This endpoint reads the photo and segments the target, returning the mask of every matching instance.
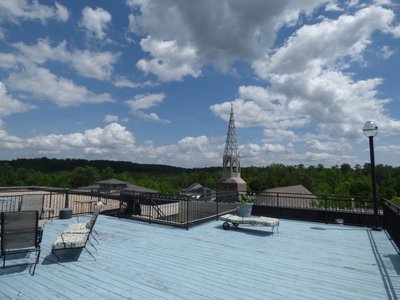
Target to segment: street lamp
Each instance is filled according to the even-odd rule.
[[[368,121],[364,124],[363,129],[363,133],[369,140],[370,154],[371,168],[372,188],[373,192],[374,214],[374,225],[373,229],[376,230],[380,230],[379,226],[378,207],[377,195],[376,186],[375,163],[374,154],[374,146],[373,139],[378,133],[378,126],[372,121]]]

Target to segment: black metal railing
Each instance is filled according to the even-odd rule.
[[[234,210],[233,201],[227,202],[218,201],[216,195],[211,195],[205,198],[194,198],[186,196],[165,194],[144,193],[138,194],[131,193],[129,194],[122,194],[120,199],[122,204],[118,213],[118,217],[126,217],[151,223],[159,223],[186,228],[197,223],[216,218],[221,214],[229,212]],[[222,199],[233,199],[237,196],[237,192],[225,192]]]
[[[314,221],[329,223],[340,223],[365,226],[375,226],[373,198],[369,197],[338,195],[320,195],[284,193],[276,193],[266,192],[254,195],[254,201],[253,214],[262,215],[279,218],[285,218],[301,220]],[[383,216],[382,204],[379,201],[378,208],[378,219],[381,224]]]
[[[119,209],[120,201],[107,195],[99,194],[94,194],[89,191],[76,191],[58,188],[38,187],[16,187],[6,188],[2,187],[0,190],[0,211],[19,211],[21,200],[24,194],[28,194],[43,195],[43,207],[46,211],[50,211],[52,212],[49,217],[59,217],[60,210],[64,208],[71,208],[74,215],[92,213],[94,208],[94,204],[98,201],[106,203],[103,207],[103,211]]]
[[[337,195],[320,195],[316,196],[311,194],[278,193],[269,192],[262,192],[254,196],[254,201],[255,205],[264,206],[287,207],[298,208],[336,210],[341,211],[343,210],[361,213],[373,213],[373,201],[371,197],[365,196]]]
[[[395,244],[396,244],[398,252],[400,249],[400,206],[396,205],[390,201],[383,199],[382,205],[384,214],[383,224],[382,224],[384,228],[388,233]]]
[[[18,210],[23,193],[43,193],[43,206],[54,211],[53,217],[59,217],[59,211],[64,208],[71,208],[74,215],[92,212],[94,203],[101,201],[105,203],[101,212],[153,223],[159,223],[188,228],[194,224],[216,218],[223,214],[235,211],[235,202],[239,193],[233,192],[212,193],[206,197],[193,197],[176,195],[156,194],[149,193],[145,194],[128,193],[114,194],[107,194],[91,191],[85,191],[37,187],[22,187],[17,188],[0,188],[0,211],[7,211]],[[254,204],[252,214],[274,217],[330,223],[340,222],[347,224],[366,226],[375,226],[373,203],[372,197],[326,195],[316,196],[308,194],[274,193],[260,193],[254,195]],[[395,243],[400,246],[400,208],[389,201],[385,199],[378,202],[379,225],[386,229]]]
[[[22,195],[16,195],[11,194],[9,195],[0,195],[0,212],[8,212],[20,210],[19,209],[22,197]]]

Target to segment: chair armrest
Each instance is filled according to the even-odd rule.
[[[54,208],[44,207],[42,209],[42,213],[43,215],[48,214],[48,219],[50,219],[52,215],[53,216],[54,216],[55,210]]]

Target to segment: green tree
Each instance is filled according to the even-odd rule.
[[[106,179],[110,179],[116,177],[114,171],[112,167],[108,166],[102,170],[101,173],[101,179],[106,180]]]
[[[93,167],[85,166],[83,167],[78,167],[73,170],[70,175],[70,181],[71,187],[76,188],[90,185],[94,183],[100,179],[100,175],[98,170]]]

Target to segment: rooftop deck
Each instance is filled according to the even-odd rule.
[[[222,230],[222,222],[211,221],[187,230],[100,215],[94,228],[100,236],[97,253],[89,244],[88,249],[94,253],[96,261],[84,250],[78,255],[65,257],[61,263],[51,262],[56,259],[50,254],[51,244],[69,223],[76,222],[76,218],[50,221],[45,226],[42,244],[42,255],[34,276],[30,276],[26,267],[13,267],[0,270],[0,299],[225,299],[396,299],[400,298],[400,257],[384,231],[378,232],[365,228],[285,220],[281,220],[279,233],[271,234],[270,228],[240,225],[238,229]],[[86,221],[87,217],[80,217],[81,221]]]

